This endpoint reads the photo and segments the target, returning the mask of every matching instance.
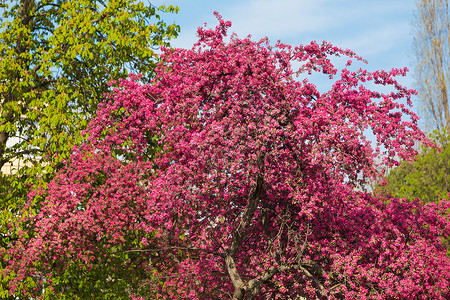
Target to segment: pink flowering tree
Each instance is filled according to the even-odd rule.
[[[393,198],[378,199],[364,191],[364,185],[379,174],[380,165],[395,166],[397,158],[409,159],[416,153],[413,147],[416,141],[432,145],[417,127],[417,116],[398,101],[404,99],[410,106],[412,91],[399,84],[394,77],[405,75],[406,69],[376,72],[342,69],[339,74],[330,59],[347,56],[347,67],[360,58],[349,50],[343,50],[325,42],[294,47],[279,43],[272,47],[266,39],[258,42],[233,36],[229,42],[224,41],[229,23],[218,17],[220,24],[214,29],[198,29],[199,41],[190,49],[165,49],[152,84],[140,85],[138,75],[119,82],[109,101],[100,106],[88,130],[88,141],[76,150],[66,167],[49,186],[48,191],[31,193],[30,204],[37,196],[45,199],[36,216],[25,219],[34,233],[20,240],[10,254],[9,269],[15,271],[10,290],[22,290],[37,295],[47,291],[64,294],[71,282],[81,279],[68,276],[65,283],[51,281],[53,275],[80,269],[79,277],[103,271],[105,277],[99,288],[105,292],[107,282],[123,282],[125,297],[211,299],[285,299],[312,298],[384,299],[399,298],[448,299],[450,295],[450,263],[440,239],[448,237],[450,225],[445,215],[449,207],[448,202],[424,205]],[[315,72],[324,73],[332,82],[331,89],[321,93],[314,84],[297,78]],[[373,147],[363,134],[370,129],[377,139],[377,147]],[[387,93],[370,90],[366,82],[392,89]]]

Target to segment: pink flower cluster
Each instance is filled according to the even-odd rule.
[[[427,205],[396,199],[379,199],[358,189],[378,175],[377,158],[382,158],[385,165],[395,165],[398,157],[409,159],[416,153],[413,147],[416,141],[432,145],[417,127],[417,116],[397,101],[404,98],[410,105],[410,98],[415,92],[400,85],[394,77],[404,75],[407,70],[373,71],[343,69],[330,90],[320,94],[314,84],[295,76],[320,71],[332,79],[338,72],[331,62],[332,57],[341,56],[362,60],[350,50],[343,50],[325,42],[293,47],[279,42],[272,48],[266,39],[258,42],[234,37],[228,42],[223,41],[230,23],[218,17],[220,24],[214,29],[199,29],[199,42],[191,49],[165,49],[154,80],[150,85],[140,85],[138,75],[120,81],[108,101],[101,106],[90,125],[86,144],[76,149],[69,164],[50,184],[40,213],[31,220],[36,235],[27,239],[23,238],[12,252],[9,268],[17,273],[13,285],[27,276],[37,278],[40,271],[47,280],[76,261],[95,266],[106,256],[115,255],[113,249],[139,253],[142,264],[135,267],[147,270],[153,297],[182,299],[248,299],[341,298],[356,299],[448,299],[450,295],[450,263],[440,239],[448,237],[450,225],[446,217],[449,203]],[[367,89],[365,82],[389,86],[394,91],[385,94]],[[384,152],[378,147],[374,150],[364,134],[367,129],[372,130]],[[127,267],[126,259],[116,267]],[[301,66],[293,70],[293,61]]]

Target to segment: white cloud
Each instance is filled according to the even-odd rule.
[[[234,12],[228,11],[230,18],[234,24],[238,34],[246,35],[250,34],[258,36],[274,35],[278,37],[287,37],[313,31],[322,30],[327,27],[327,23],[332,22],[335,17],[323,13],[323,8],[324,0],[308,1],[299,1],[281,0],[277,1],[259,0],[245,1],[238,7],[229,8]]]
[[[327,34],[331,32],[348,31],[357,31],[369,27],[383,26],[385,22],[390,22],[389,17],[395,17],[395,13],[408,11],[404,4],[404,0],[400,1],[379,1],[347,0],[338,1],[334,0],[305,0],[301,1],[283,0],[276,1],[264,0],[253,0],[249,1],[242,1],[239,5],[231,6],[224,12],[224,16],[235,24],[234,30],[245,35],[250,33],[258,36],[273,35],[282,38],[288,38],[293,36],[306,35]]]
[[[400,43],[410,43],[410,21],[414,5],[413,1],[397,0],[379,0],[375,1],[355,0],[280,0],[276,1],[266,0],[230,1],[193,1],[185,0],[178,3],[181,9],[180,14],[181,36],[172,44],[177,47],[190,48],[196,39],[196,29],[207,21],[209,27],[214,27],[217,23],[212,13],[215,9],[222,14],[225,20],[232,20],[233,26],[229,31],[237,33],[241,38],[250,34],[256,39],[267,36],[274,42],[279,39],[292,44],[308,43],[312,40],[320,41],[325,40],[330,41],[339,46],[352,49],[365,56],[377,55],[399,47]]]
[[[359,54],[363,56],[373,56],[387,52],[395,48],[402,43],[408,43],[410,40],[409,35],[405,36],[405,32],[409,28],[400,22],[399,24],[393,24],[379,28],[373,28],[358,32],[354,35],[350,36],[348,35],[337,39],[335,43],[339,43],[339,46],[351,49],[357,49]]]

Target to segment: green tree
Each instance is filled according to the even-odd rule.
[[[412,200],[416,198],[422,199],[423,203],[438,202],[442,199],[448,199],[450,191],[450,137],[445,134],[436,133],[432,136],[437,144],[442,148],[439,150],[428,147],[423,147],[420,153],[416,156],[416,160],[412,161],[403,161],[401,165],[389,171],[388,175],[386,176],[387,186],[377,186],[374,192],[385,194],[390,194],[395,197],[404,198]]]
[[[146,5],[135,0],[76,0],[72,1],[56,0],[19,0],[2,2],[0,10],[2,17],[0,33],[0,170],[0,212],[0,249],[7,249],[17,236],[17,231],[27,224],[20,224],[20,216],[18,212],[22,210],[31,187],[38,185],[45,186],[71,152],[72,147],[82,140],[82,131],[104,97],[105,93],[111,90],[108,81],[127,77],[129,72],[143,74],[142,81],[147,82],[151,79],[157,56],[154,51],[161,46],[169,46],[168,41],[178,35],[179,26],[166,24],[161,18],[161,13],[178,13],[178,7]],[[30,213],[40,206],[36,203],[30,207]],[[9,258],[3,257],[1,262],[3,267]],[[9,280],[8,276],[3,276],[2,285]],[[1,296],[6,296],[7,291],[0,289]]]

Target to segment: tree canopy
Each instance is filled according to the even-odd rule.
[[[418,198],[424,203],[437,202],[443,199],[449,199],[450,187],[450,152],[449,137],[444,133],[435,132],[433,138],[440,147],[440,149],[431,148],[426,146],[422,147],[421,151],[412,161],[403,161],[401,165],[390,170],[386,177],[386,181],[387,185],[378,185],[375,191],[378,193],[389,194],[395,197],[404,198],[411,200]]]
[[[380,199],[357,189],[378,174],[377,157],[389,166],[397,164],[396,157],[408,159],[415,155],[414,140],[433,145],[417,127],[417,116],[397,100],[404,99],[410,104],[411,91],[399,84],[394,77],[405,75],[406,69],[386,71],[351,70],[352,60],[362,60],[350,50],[344,50],[325,42],[302,45],[294,47],[280,42],[273,46],[265,39],[258,42],[233,36],[229,42],[224,40],[230,24],[217,15],[220,24],[214,29],[198,29],[199,40],[190,50],[165,48],[151,84],[141,84],[138,74],[118,81],[119,85],[100,106],[88,129],[88,141],[76,148],[64,167],[49,184],[48,190],[33,190],[29,203],[41,198],[43,205],[38,214],[24,219],[36,234],[30,237],[25,232],[9,252],[8,270],[17,274],[10,284],[11,292],[36,297],[51,289],[58,295],[75,279],[66,277],[64,282],[52,281],[81,261],[86,274],[114,260],[117,270],[125,269],[137,281],[125,283],[129,298],[238,299],[353,298],[449,298],[450,262],[440,238],[449,236],[450,224],[445,215],[450,202],[433,203],[423,206],[417,201],[409,202],[394,198]],[[304,76],[318,71],[333,80],[331,89],[322,93],[307,79],[298,80],[295,75]],[[363,132],[370,128],[386,151],[371,147]],[[365,82],[392,87],[392,92],[385,94],[367,88]],[[347,57],[347,67],[338,72],[331,60],[337,56]],[[110,273],[105,282],[114,281],[116,274]]]
[[[98,104],[104,100],[104,93],[111,90],[107,83],[112,79],[127,78],[129,71],[142,73],[142,82],[150,82],[156,62],[155,50],[163,45],[167,47],[169,39],[177,36],[179,29],[177,25],[166,24],[161,17],[164,13],[177,13],[178,7],[157,7],[133,0],[116,1],[86,0],[65,1],[59,0],[1,1],[0,58],[0,168],[9,172],[0,172],[0,249],[7,249],[16,238],[20,228],[18,220],[32,186],[45,186],[69,157],[73,146],[79,144],[83,138],[81,133],[96,110]],[[2,284],[8,284],[9,278],[5,277]],[[29,211],[39,209],[35,204]],[[3,296],[8,291],[0,291]],[[2,260],[3,268],[6,261]]]
[[[174,12],[178,11],[174,7],[158,8],[134,1],[99,1],[93,0],[65,1],[43,1],[24,0],[4,3],[0,38],[0,167],[19,159],[34,167],[21,169],[16,176],[2,176],[3,183],[0,187],[2,205],[7,205],[18,197],[23,197],[27,182],[21,176],[30,176],[38,174],[45,178],[51,176],[57,163],[69,156],[71,146],[80,142],[81,132],[103,98],[103,94],[108,90],[107,82],[112,79],[126,78],[129,70],[143,74],[143,80],[150,80],[155,63],[154,50],[161,45],[167,45],[167,40],[177,35],[178,27],[174,25],[167,25],[160,18],[159,11]]]

